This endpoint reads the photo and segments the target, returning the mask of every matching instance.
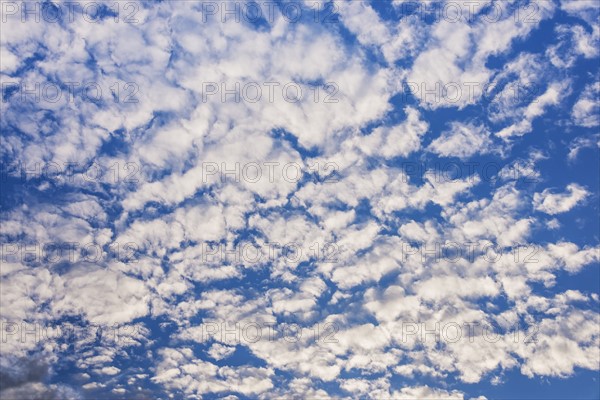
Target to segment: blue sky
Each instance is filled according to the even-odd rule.
[[[2,94],[1,146],[0,397],[8,399],[214,399],[294,398],[303,399],[600,399],[600,248],[599,244],[600,6],[595,0],[479,1],[278,1],[1,2],[0,79]]]

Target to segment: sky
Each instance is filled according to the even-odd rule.
[[[0,156],[0,399],[600,399],[600,224],[599,220],[600,156],[600,3],[594,0],[296,1],[90,1],[20,2],[0,1],[1,133]]]

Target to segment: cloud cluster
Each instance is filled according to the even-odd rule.
[[[498,385],[511,370],[529,377],[572,377],[579,369],[599,370],[598,292],[577,280],[581,273],[592,274],[600,259],[600,248],[592,216],[597,215],[597,187],[576,164],[584,148],[597,148],[599,74],[590,65],[598,62],[598,4],[586,1],[518,2],[481,1],[460,18],[449,1],[414,10],[408,2],[309,1],[299,2],[126,2],[98,2],[94,16],[84,3],[74,6],[75,15],[53,23],[3,3],[1,54],[2,109],[1,280],[1,398],[119,398],[178,397],[476,399],[471,384]],[[51,248],[69,253],[50,263]],[[252,9],[263,17],[252,19],[238,13]],[[439,174],[440,165],[454,165],[451,174]]]

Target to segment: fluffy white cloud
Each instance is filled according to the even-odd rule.
[[[554,193],[549,189],[545,189],[543,192],[534,194],[533,202],[535,209],[553,215],[563,213],[568,211],[575,207],[579,203],[583,201],[590,193],[583,187],[574,183],[567,185],[565,193]]]
[[[548,87],[545,92],[537,97],[526,107],[522,111],[522,120],[503,129],[499,132],[496,133],[497,136],[507,140],[516,136],[522,136],[531,132],[533,128],[532,126],[533,120],[543,115],[549,107],[559,104],[566,92],[568,92],[568,82],[559,83],[555,82]]]
[[[600,92],[600,81],[587,86],[573,107],[572,114],[575,123],[578,125],[591,128],[600,125],[600,102],[599,98]]]
[[[463,159],[468,158],[476,154],[485,154],[493,151],[492,147],[493,143],[490,138],[489,131],[483,126],[479,126],[471,124],[465,124],[458,122],[451,123],[450,129],[444,132],[428,146],[428,150],[443,156],[454,156]]]

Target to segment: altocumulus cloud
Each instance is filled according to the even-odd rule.
[[[600,360],[598,174],[600,4],[588,0],[372,1],[86,1],[0,2],[1,161],[0,395],[1,399],[288,398],[459,399],[518,398],[598,398]]]

